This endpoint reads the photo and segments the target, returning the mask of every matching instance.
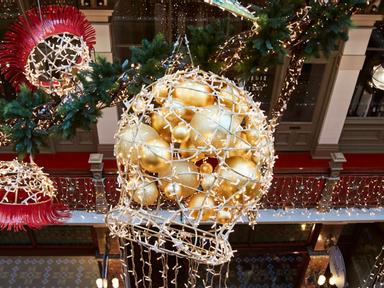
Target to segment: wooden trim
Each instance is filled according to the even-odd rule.
[[[375,21],[379,21],[383,20],[383,15],[379,14],[356,14],[352,16],[352,20],[354,25],[360,27],[371,27],[377,22]]]
[[[102,158],[107,159],[115,159],[114,154],[114,144],[99,144],[97,147],[97,152],[101,153],[105,156]]]
[[[309,241],[310,245],[309,246],[313,249],[314,249],[319,236],[322,228],[323,224],[315,224],[313,228],[313,230],[310,236],[310,240]]]
[[[306,254],[303,254],[303,256],[305,259],[305,264],[304,262],[302,271],[300,271],[301,276],[297,278],[297,282],[295,283],[295,287],[298,288],[302,287],[302,283],[304,283],[305,278],[309,263],[310,263],[310,256],[307,252]]]
[[[318,144],[312,149],[311,154],[313,159],[331,159],[331,153],[340,151],[339,150],[339,145],[337,144]]]
[[[340,137],[339,144],[342,152],[355,153],[384,153],[384,117],[347,117]]]

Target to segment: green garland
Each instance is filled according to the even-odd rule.
[[[69,138],[74,136],[78,128],[89,129],[102,114],[102,108],[113,106],[123,90],[124,98],[137,94],[143,85],[148,85],[165,74],[167,60],[174,48],[174,43],[168,43],[160,33],[151,41],[143,40],[141,48],[132,48],[131,60],[125,60],[122,65],[118,62],[110,63],[101,57],[91,64],[91,70],[77,74],[83,88],[81,95],[73,95],[72,99],[59,104],[54,110],[44,109],[57,100],[39,90],[29,91],[24,85],[13,101],[6,101],[6,95],[0,96],[0,124],[0,132],[7,134],[17,153],[23,158],[26,154],[35,154],[46,142],[49,137],[59,137]],[[232,71],[228,71],[229,76],[246,79],[257,72],[258,68],[274,66],[292,51],[283,45],[289,37],[288,23],[295,17],[295,11],[306,5],[312,5],[308,13],[312,23],[300,36],[297,52],[303,57],[315,57],[322,53],[326,55],[333,51],[338,44],[339,40],[347,40],[347,28],[351,27],[350,17],[352,10],[363,5],[366,1],[358,0],[345,0],[336,5],[321,6],[318,1],[284,0],[269,0],[264,7],[252,6],[258,17],[258,23],[260,27],[258,35],[247,40],[244,60],[238,62]],[[228,21],[217,21],[203,27],[189,27],[188,34],[189,44],[195,65],[199,65],[202,69],[218,72],[225,63],[215,62],[215,56],[221,45],[235,33],[233,28]],[[41,130],[39,123],[50,118],[54,118],[53,124]]]

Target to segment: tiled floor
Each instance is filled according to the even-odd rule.
[[[94,257],[0,257],[0,288],[73,288],[77,287],[86,288],[95,288],[95,279],[97,279],[99,274],[97,262]]]

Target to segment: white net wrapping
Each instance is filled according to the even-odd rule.
[[[210,265],[219,265],[228,262],[233,254],[228,238],[234,224],[251,209],[256,208],[260,198],[269,190],[275,158],[274,154],[272,129],[268,124],[259,103],[254,102],[251,95],[227,79],[214,74],[195,69],[182,71],[167,75],[145,88],[129,102],[120,122],[116,137],[115,154],[117,159],[119,175],[118,179],[121,186],[121,196],[119,205],[108,213],[106,220],[112,234],[145,247],[150,250],[189,259],[195,263]]]
[[[47,200],[46,196],[53,197],[56,195],[56,190],[51,179],[49,178],[47,174],[42,171],[42,168],[33,163],[23,163],[16,160],[11,161],[0,161],[0,203],[5,204],[32,204]]]
[[[45,39],[36,45],[30,53],[25,66],[25,75],[27,79],[32,85],[43,88],[48,93],[56,93],[59,95],[64,95],[69,92],[73,92],[78,82],[76,75],[80,70],[88,69],[91,59],[88,46],[83,37],[79,37],[67,32],[55,34]]]

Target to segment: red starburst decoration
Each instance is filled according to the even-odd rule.
[[[6,229],[18,231],[23,230],[25,226],[32,228],[39,228],[45,225],[62,223],[63,219],[71,216],[66,205],[59,203],[56,199],[56,190],[51,179],[35,163],[27,163],[14,160],[12,161],[0,161],[0,230]]]
[[[18,89],[21,83],[25,83],[32,88],[33,86],[27,79],[25,75],[25,68],[30,54],[36,47],[40,43],[53,36],[65,33],[67,33],[83,39],[90,51],[96,42],[95,30],[87,20],[84,14],[74,7],[68,6],[49,5],[41,7],[41,11],[36,8],[29,10],[12,25],[10,26],[8,31],[4,36],[2,43],[0,45],[0,71],[13,86]],[[40,18],[41,13],[42,22]]]

